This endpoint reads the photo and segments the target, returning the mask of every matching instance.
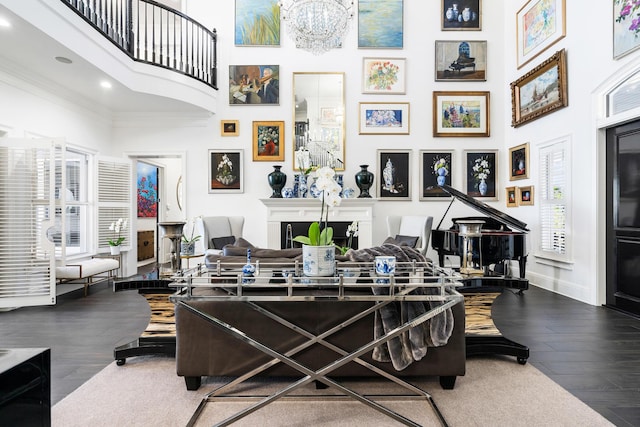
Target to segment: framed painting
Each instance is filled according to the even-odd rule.
[[[221,132],[221,136],[225,137],[226,136],[239,136],[239,120],[221,120],[221,127],[220,125]]]
[[[358,48],[393,49],[403,49],[403,6],[404,0],[358,0]]]
[[[158,192],[158,168],[153,165],[139,161],[138,161],[136,166],[137,172],[137,218],[157,218]]]
[[[506,206],[509,207],[517,207],[518,205],[518,192],[517,187],[513,186],[505,188],[506,194]]]
[[[229,105],[279,105],[279,65],[229,65]]]
[[[534,205],[534,186],[523,186],[518,189],[519,194],[518,203],[521,206],[530,206]]]
[[[435,81],[486,81],[487,57],[487,41],[469,41],[459,40],[455,41],[443,40],[435,40]]]
[[[433,133],[434,137],[487,137],[490,135],[489,108],[489,104],[490,93],[483,91],[474,92],[460,91],[449,92],[437,91],[433,91]]]
[[[280,12],[278,0],[235,0],[235,46],[280,46]]]
[[[411,200],[411,150],[388,150],[378,149],[377,154],[378,164],[377,168],[378,184],[378,198],[382,200]]]
[[[468,30],[475,31],[481,31],[481,0],[442,0],[441,17],[441,30],[458,31]]]
[[[243,150],[225,150],[211,149],[208,151],[209,157],[209,193],[243,193]]]
[[[369,94],[406,94],[406,58],[363,58],[363,86],[362,93]]]
[[[634,2],[631,4],[626,0],[613,0],[613,58],[618,59],[636,50],[640,45],[640,27],[638,27],[636,18],[640,7],[640,3]]]
[[[564,48],[517,80],[511,83],[512,109],[512,126],[516,127],[543,116],[568,105],[568,98],[566,64],[566,54]]]
[[[441,200],[444,198],[450,198],[449,194],[442,190],[439,186],[446,184],[451,186],[454,172],[453,167],[453,151],[449,150],[420,150],[420,183],[421,183],[419,200],[424,201]]]
[[[407,135],[409,134],[410,119],[409,115],[410,105],[408,102],[401,102],[383,103],[379,102],[369,103],[361,103],[359,105],[359,134],[384,134]]]
[[[529,178],[529,144],[525,143],[511,148],[509,150],[509,159],[510,181]]]
[[[520,68],[527,63],[540,54],[549,47],[564,37],[566,32],[565,5],[565,0],[528,0],[524,5],[516,14],[517,67]]]
[[[498,175],[498,150],[464,150],[464,159],[465,169],[464,174],[466,181],[466,194],[472,197],[481,198],[485,200],[498,200],[499,196],[497,191]]]
[[[253,121],[253,134],[252,145],[253,161],[284,161],[285,142],[284,135],[284,121]]]

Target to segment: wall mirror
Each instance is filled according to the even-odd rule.
[[[333,73],[293,72],[294,137],[295,141],[293,145],[294,152],[293,161],[294,170],[331,166],[336,170],[344,170],[345,139],[344,100],[344,73]]]

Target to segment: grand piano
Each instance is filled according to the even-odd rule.
[[[439,264],[444,267],[444,260],[447,255],[459,256],[461,260],[460,272],[464,286],[461,290],[469,299],[483,300],[478,305],[480,312],[475,312],[467,318],[483,318],[491,326],[481,325],[475,330],[467,324],[466,349],[468,356],[482,354],[498,354],[515,356],[519,364],[525,364],[529,356],[529,348],[508,339],[499,332],[491,319],[491,304],[507,288],[517,289],[520,296],[528,287],[528,281],[525,277],[527,256],[526,235],[529,231],[524,223],[508,215],[445,184],[441,188],[453,198],[442,219],[431,235],[433,249],[438,252]],[[459,218],[454,218],[452,226],[446,230],[439,229],[454,200],[459,200],[484,215]],[[509,264],[513,260],[517,261],[519,266],[519,277],[512,277]],[[478,309],[472,306],[471,310]]]

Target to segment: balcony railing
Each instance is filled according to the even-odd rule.
[[[166,68],[194,78],[212,87],[217,90],[217,35],[215,29],[210,31],[194,20],[179,12],[152,0],[60,0],[67,5],[134,60]]]

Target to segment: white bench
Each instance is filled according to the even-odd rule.
[[[107,280],[115,277],[115,271],[120,268],[120,264],[119,260],[112,258],[106,258],[97,257],[95,258],[73,262],[75,263],[56,267],[56,282],[59,283],[76,280],[84,280],[84,295],[86,296],[88,292],[88,285],[95,283],[94,278],[101,277],[100,281]],[[99,276],[106,273],[106,276]]]

